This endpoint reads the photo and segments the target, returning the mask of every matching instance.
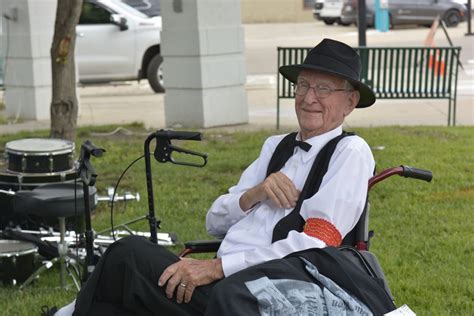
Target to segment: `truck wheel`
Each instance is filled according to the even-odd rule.
[[[344,26],[349,26],[350,24],[351,23],[343,22],[340,17],[339,19],[338,17],[337,22],[338,24]]]
[[[163,59],[161,55],[157,54],[151,60],[148,65],[147,70],[147,78],[150,85],[154,92],[159,93],[163,93],[165,90],[163,84],[163,80],[162,63]]]
[[[323,20],[326,25],[331,25],[335,23],[337,21],[334,19],[325,19]]]
[[[455,27],[460,23],[461,19],[461,17],[458,11],[453,9],[450,10],[445,13],[445,14],[443,19],[447,27]]]

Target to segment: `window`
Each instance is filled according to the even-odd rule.
[[[102,7],[92,3],[84,2],[81,14],[79,21],[79,24],[107,24],[111,23],[110,17],[111,13]]]
[[[309,9],[313,8],[314,4],[314,0],[303,0],[303,8],[305,9]]]

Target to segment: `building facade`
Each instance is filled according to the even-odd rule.
[[[241,0],[242,19],[242,23],[260,23],[301,22],[309,22],[314,21],[312,10],[314,4],[314,0]]]

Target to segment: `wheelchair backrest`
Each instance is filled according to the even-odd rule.
[[[363,211],[357,223],[353,229],[347,234],[343,240],[341,245],[352,246],[360,250],[369,250],[369,242],[371,235],[368,225],[369,224],[370,204],[368,200],[367,201]]]

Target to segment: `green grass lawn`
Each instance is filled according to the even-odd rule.
[[[435,177],[431,183],[395,176],[374,187],[370,196],[372,208],[370,226],[376,232],[370,248],[378,256],[398,305],[408,304],[418,315],[472,315],[474,311],[474,223],[474,127],[385,127],[355,129],[372,147],[383,146],[383,150],[373,150],[378,170],[402,164],[432,170]],[[175,233],[181,241],[209,238],[204,227],[205,214],[212,201],[239,180],[240,172],[258,156],[263,140],[276,131],[230,133],[214,131],[204,133],[205,140],[201,142],[176,142],[177,146],[208,153],[208,166],[199,169],[153,162],[153,177],[157,217],[162,220],[162,231]],[[84,140],[89,139],[107,151],[104,157],[92,160],[98,173],[97,188],[102,195],[106,194],[105,188],[114,185],[120,174],[132,160],[142,155],[146,132],[139,126],[128,126],[136,134],[105,136],[90,133],[112,132],[113,126],[79,129],[76,148]],[[22,292],[12,287],[0,287],[0,315],[39,315],[41,305],[63,305],[75,298],[74,290],[66,291],[55,288],[58,284],[58,271],[54,269],[45,274],[31,286]],[[140,192],[142,201],[115,205],[114,216],[115,224],[146,214],[148,209],[146,194],[144,163],[142,159],[131,168],[122,181],[119,191]],[[110,227],[110,208],[104,202],[94,211],[93,226],[96,232]],[[30,137],[47,137],[45,132],[0,136],[0,148],[9,140]],[[135,230],[147,231],[147,223],[143,221],[133,226]]]

